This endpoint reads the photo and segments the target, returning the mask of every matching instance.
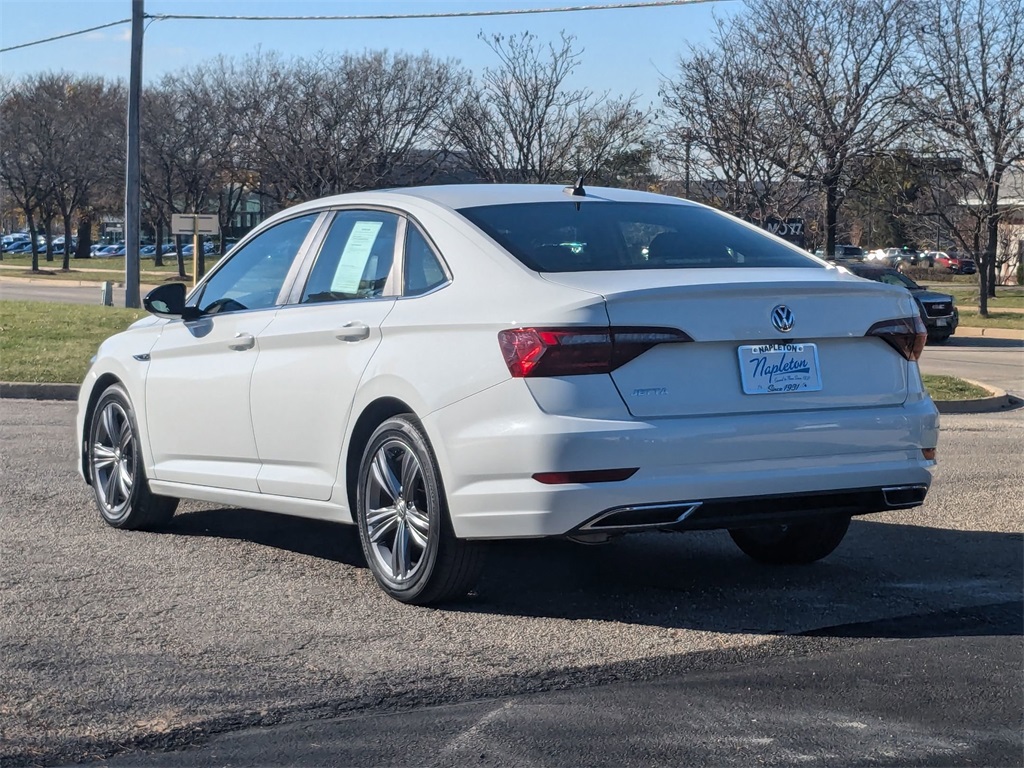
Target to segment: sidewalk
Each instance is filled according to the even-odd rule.
[[[995,339],[1024,340],[1024,330],[1019,329],[989,328],[978,327],[959,325],[952,338],[962,337],[973,338],[982,337]],[[1023,314],[1024,310],[1016,310]]]

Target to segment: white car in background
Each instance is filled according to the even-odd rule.
[[[383,590],[400,601],[422,604],[458,598],[473,588],[487,539],[554,537],[596,542],[634,531],[726,528],[744,552],[761,561],[803,564],[826,556],[842,541],[852,515],[919,506],[929,488],[937,438],[938,414],[922,386],[917,360],[926,339],[917,308],[907,291],[854,277],[730,216],[678,199],[634,191],[522,185],[466,185],[387,190],[326,198],[289,208],[260,225],[187,294],[183,284],[159,286],[145,298],[151,316],[103,343],[81,387],[77,425],[81,475],[93,486],[101,517],[115,528],[150,528],[166,524],[180,497],[356,524],[370,568]]]

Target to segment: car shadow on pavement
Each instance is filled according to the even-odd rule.
[[[366,567],[359,540],[357,529],[353,526],[317,520],[297,518],[272,513],[232,508],[215,508],[176,514],[163,532],[169,534],[241,540],[356,567]]]
[[[463,600],[442,606],[438,610],[490,615],[586,620],[741,634],[795,634],[815,631],[836,636],[946,636],[987,633],[985,622],[957,612],[969,607],[1012,607],[1024,601],[1024,537],[1017,533],[952,530],[855,519],[844,542],[828,559],[806,566],[769,566],[756,563],[738,551],[725,531],[635,534],[600,545],[584,545],[559,539],[491,542],[486,566],[476,590]],[[175,516],[166,533],[242,540],[358,568],[366,568],[355,527],[248,510],[222,508],[187,512]],[[992,628],[992,634],[1005,634],[1006,614],[1000,612],[1002,629]],[[1009,621],[1019,635],[1024,629],[1012,614]],[[955,620],[934,618],[953,611]]]
[[[566,541],[504,542],[495,546],[474,605],[462,608],[478,612],[655,624],[671,628],[757,634],[793,634],[823,627],[835,628],[834,636],[849,636],[848,625],[884,617],[920,618],[959,607],[1017,605],[1024,599],[1024,537],[1016,533],[952,530],[854,519],[847,538],[830,558],[807,566],[766,566],[741,555],[724,531],[676,534],[643,534],[623,538],[602,546],[583,547]],[[931,628],[927,621],[915,630],[929,637],[984,633],[984,629],[955,621],[935,622]],[[863,628],[851,636],[904,637],[908,629],[898,623]],[[1013,634],[1024,633],[1019,621]]]

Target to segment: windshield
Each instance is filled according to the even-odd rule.
[[[532,203],[486,206],[459,209],[459,213],[482,230],[527,267],[540,272],[559,272],[699,268],[749,268],[782,267],[825,268],[801,251],[712,210],[693,206],[656,203],[626,203],[567,199],[564,203]]]

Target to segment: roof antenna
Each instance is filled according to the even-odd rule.
[[[574,186],[567,186],[563,188],[563,192],[575,196],[586,196],[586,192],[583,185],[585,174],[580,174]]]

